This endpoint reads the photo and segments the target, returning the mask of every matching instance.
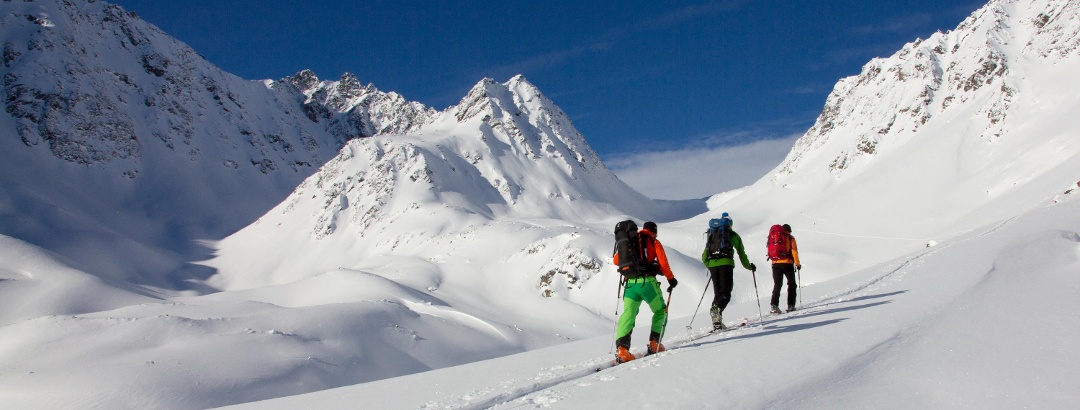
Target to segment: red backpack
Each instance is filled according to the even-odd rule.
[[[782,225],[776,224],[770,228],[767,244],[767,249],[769,260],[775,260],[786,259],[791,258],[789,235],[783,227]]]

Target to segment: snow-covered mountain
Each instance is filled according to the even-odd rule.
[[[5,2],[0,22],[3,85],[5,112],[0,115],[0,197],[4,198],[0,231],[59,253],[95,275],[166,287],[185,287],[184,280],[203,274],[185,263],[206,257],[208,250],[195,244],[196,239],[220,239],[257,219],[339,151],[348,140],[389,132],[405,132],[427,121],[435,111],[391,93],[384,93],[346,73],[339,81],[320,81],[309,71],[278,81],[247,81],[219,70],[190,48],[117,6],[95,1],[42,0],[27,2]]]
[[[653,201],[633,191],[609,173],[560,109],[524,78],[480,81],[457,106],[439,112],[345,77],[323,82],[307,71],[279,81],[245,81],[223,73],[178,42],[113,5],[87,1],[3,2],[3,72],[8,112],[0,120],[0,402],[6,407],[205,408],[356,385],[253,407],[484,407],[498,404],[588,406],[674,404],[678,407],[807,407],[876,407],[1018,406],[1061,407],[1075,401],[1076,355],[1057,342],[1076,336],[1069,300],[1080,255],[1075,213],[1080,181],[1078,130],[1080,1],[994,0],[955,29],[911,44],[837,84],[821,116],[778,168],[748,188],[696,202]],[[755,263],[761,296],[768,297],[764,233],[772,223],[790,222],[802,248],[805,312],[691,344],[684,335],[706,284],[699,258],[707,218],[730,211]],[[656,220],[680,285],[672,294],[671,354],[594,374],[594,366],[608,359],[613,316],[621,311],[610,254],[612,224],[627,216]],[[757,317],[758,296],[746,271],[739,268],[728,318]],[[1014,322],[1038,316],[1023,332],[996,331],[997,318]],[[991,360],[1019,352],[1024,360]],[[1027,334],[1056,342],[1039,346]],[[1017,387],[1025,397],[1000,394]]]
[[[704,210],[703,204],[653,201],[635,192],[607,170],[563,111],[520,75],[501,85],[488,78],[478,83],[459,104],[444,111],[414,132],[351,141],[340,154],[298,187],[290,197],[250,227],[215,245],[220,256],[208,264],[221,272],[209,281],[220,289],[244,288],[294,281],[333,269],[343,260],[350,265],[378,256],[414,256],[431,261],[452,258],[471,259],[475,270],[504,258],[489,258],[492,248],[477,243],[498,243],[503,255],[521,253],[574,261],[584,272],[563,268],[554,270],[574,287],[581,287],[607,260],[605,247],[610,219],[630,215],[647,218],[691,216]],[[579,245],[566,249],[535,243],[567,234]],[[289,242],[290,252],[258,257],[262,251]],[[351,258],[331,257],[346,252]],[[565,294],[565,285],[558,290],[544,289]]]
[[[869,61],[859,75],[839,80],[814,126],[798,141],[782,164],[748,189],[710,198],[710,215],[729,210],[754,242],[762,243],[769,224],[790,223],[807,249],[807,276],[811,282],[833,278],[881,260],[896,257],[1055,200],[1080,182],[1080,116],[1080,83],[1073,78],[1080,68],[1080,6],[1074,1],[1031,1],[993,1],[967,18],[956,29],[907,44],[894,55]],[[700,226],[707,215],[689,222]]]

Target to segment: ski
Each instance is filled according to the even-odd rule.
[[[620,364],[639,359],[648,355],[643,355],[641,356],[635,355],[633,360],[631,360],[624,362],[620,362],[616,359],[611,360],[606,362],[595,368],[595,372],[599,372],[606,369],[614,367]]]
[[[722,329],[713,329],[696,335],[690,336],[687,340],[687,342],[690,342],[713,335],[719,334],[727,331],[737,329],[746,326],[749,322],[749,318],[743,318],[739,323],[732,325],[726,327]]]
[[[675,342],[675,344],[664,351],[676,350],[681,347],[689,343],[703,338],[746,327],[750,322],[749,318],[744,318],[736,324],[729,325],[722,329],[714,329],[705,331]],[[598,373],[603,370],[615,367],[626,362],[621,363],[614,359],[601,364],[593,370]],[[656,354],[643,353],[634,356],[636,361]]]
[[[607,362],[600,365],[599,367],[595,368],[595,372],[599,372],[606,369],[614,367],[621,363],[616,360],[611,360]]]

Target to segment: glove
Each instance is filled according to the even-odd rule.
[[[676,278],[672,278],[668,280],[668,282],[669,286],[667,290],[668,293],[671,293],[673,289],[677,286],[678,282]]]
[[[796,269],[797,271],[801,271],[801,265],[796,265]]]
[[[756,265],[754,263],[750,263],[750,270],[755,271],[756,271]]]

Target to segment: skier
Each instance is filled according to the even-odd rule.
[[[733,274],[735,266],[733,251],[737,252],[740,262],[745,269],[756,271],[756,265],[748,261],[741,238],[732,228],[733,221],[725,211],[719,220],[710,221],[710,237],[702,254],[702,260],[709,272],[713,284],[714,296],[710,312],[714,330],[721,330],[725,328],[722,318],[722,313],[730,301],[733,288]],[[713,229],[714,225],[718,225],[717,229]]]
[[[648,272],[643,276],[626,279],[624,286],[624,310],[618,319],[616,345],[617,345],[616,362],[622,363],[636,358],[629,351],[632,333],[641,302],[646,302],[653,312],[651,330],[646,355],[666,350],[659,340],[667,319],[666,307],[656,275],[663,274],[668,282],[668,294],[677,286],[678,282],[670,269],[663,246],[656,238],[657,228],[655,222],[650,221],[645,223],[639,234],[643,262],[646,264]],[[614,254],[614,264],[619,265],[618,254]]]
[[[779,303],[780,293],[783,286],[783,282],[786,277],[788,290],[787,295],[787,312],[791,312],[795,310],[797,283],[795,279],[796,270],[801,270],[801,265],[798,254],[797,244],[795,238],[791,234],[792,230],[789,224],[782,224],[783,232],[787,240],[780,243],[786,243],[785,249],[781,250],[774,255],[770,252],[770,259],[772,262],[772,269],[774,284],[771,297],[771,314],[780,314]]]

